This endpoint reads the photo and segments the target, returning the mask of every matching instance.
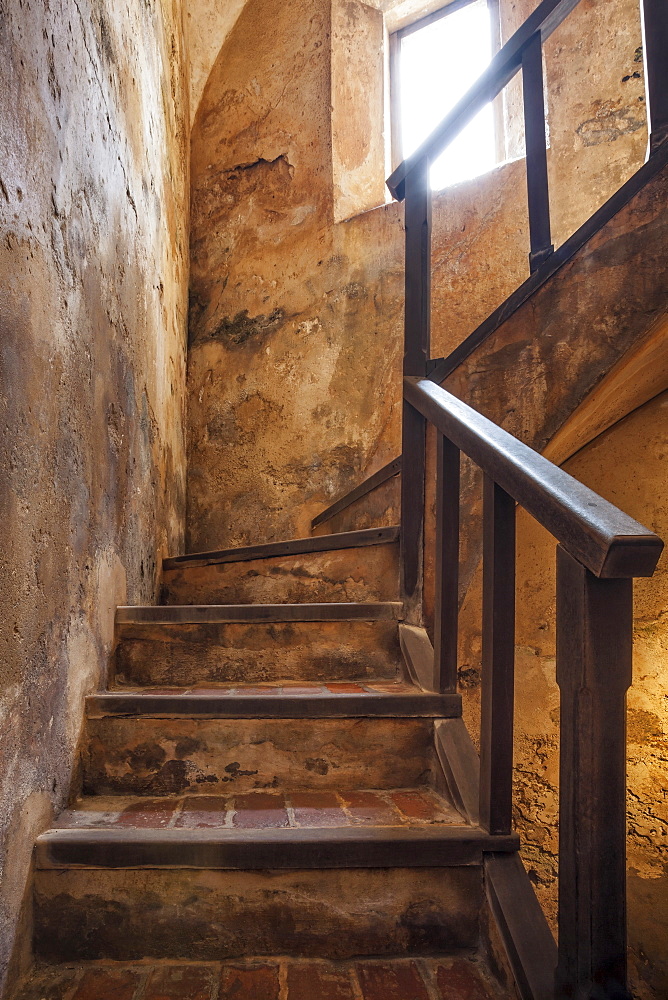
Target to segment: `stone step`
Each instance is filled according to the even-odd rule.
[[[415,867],[480,863],[483,851],[517,850],[517,836],[493,837],[466,823],[451,803],[431,789],[423,788],[317,791],[300,789],[260,791],[238,795],[159,797],[86,796],[60,815],[54,827],[38,838],[34,863],[40,869],[68,867],[113,868],[161,867],[253,870],[290,868]]]
[[[347,962],[290,959],[280,956],[254,956],[244,960],[225,962],[138,964],[61,964],[34,969],[17,991],[15,1000],[42,1000],[46,997],[73,1000],[98,1000],[109,997],[118,1000],[283,1000],[398,1000],[465,1000],[500,1000],[511,995],[510,991],[502,990],[482,960],[474,954],[467,953],[454,957],[441,956],[416,959],[396,956]]]
[[[397,678],[403,669],[397,622],[364,620],[261,623],[120,623],[116,625],[115,684],[191,685],[200,682],[261,683],[279,680],[322,681],[350,681]]]
[[[454,694],[438,694],[420,691],[410,683],[395,681],[307,683],[280,682],[263,685],[211,686],[123,689],[102,692],[86,698],[86,714],[89,719],[110,716],[136,716],[160,718],[184,718],[283,719],[364,717],[368,718],[403,717],[453,718],[461,715],[461,696]]]
[[[398,692],[377,690],[355,693],[302,689],[301,695],[232,693],[199,689],[193,693],[111,692],[87,699],[87,743],[83,755],[84,791],[94,794],[180,794],[187,792],[247,791],[277,787],[327,788],[333,782],[346,789],[374,786],[385,788],[432,783],[441,777],[434,746],[434,719],[460,713],[459,697],[430,695],[401,684],[385,686]]]
[[[398,599],[398,525],[359,531],[333,534],[170,558],[163,561],[163,604],[214,603],[329,602],[392,601]]]
[[[479,915],[483,897],[481,865],[470,863],[421,867],[368,867],[241,870],[180,867],[90,868],[71,865],[36,869],[34,887],[34,946],[37,959],[62,962],[96,959],[123,961],[150,959],[221,960],[261,954],[338,960],[361,956],[450,954],[479,944]]]

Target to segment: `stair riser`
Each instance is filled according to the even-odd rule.
[[[314,681],[392,679],[398,675],[401,663],[397,623],[392,621],[303,622],[154,625],[117,625],[116,675],[119,682],[134,685],[187,686],[202,682],[259,683],[280,680]]]
[[[37,872],[35,886],[35,951],[40,959],[63,961],[94,959],[132,960],[146,958],[212,960],[256,954],[277,954],[337,959],[360,955],[446,954],[478,944],[478,916],[482,895],[480,866],[426,869],[349,869],[279,872],[248,872],[142,869],[101,870],[69,869]]]
[[[88,720],[88,745],[84,757],[84,792],[95,794],[136,794],[161,795],[185,793],[228,794],[271,787],[328,788],[334,783],[338,789],[407,787],[431,781],[436,768],[432,720],[424,719],[372,719],[356,718],[309,720],[178,719],[108,717]]]
[[[165,570],[163,580],[163,604],[228,604],[249,603],[354,602],[389,601],[398,600],[398,542],[345,550],[268,558],[253,561],[217,563],[206,566],[182,566]]]

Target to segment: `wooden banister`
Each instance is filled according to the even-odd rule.
[[[465,454],[483,470],[483,582],[479,805],[479,824],[490,834],[509,835],[512,827],[515,613],[515,503],[523,507],[557,538],[557,681],[561,692],[558,949],[553,996],[557,999],[598,996],[605,1000],[631,1000],[626,987],[626,906],[625,697],[631,681],[632,628],[632,576],[651,576],[664,545],[657,536],[468,405],[425,378],[404,377],[405,408],[436,427],[436,519],[434,679],[441,692],[456,692],[459,529],[460,452]]]
[[[509,835],[512,821],[515,612],[515,510],[518,503],[553,535],[557,542],[557,680],[561,693],[558,960],[546,926],[533,938],[549,967],[523,977],[518,949],[511,961],[522,996],[630,1000],[626,982],[626,909],[625,696],[631,680],[632,579],[653,575],[664,544],[657,536],[512,435],[436,384],[489,333],[491,321],[437,367],[429,367],[431,214],[430,165],[478,111],[521,69],[523,77],[531,277],[509,302],[521,302],[595,232],[616,206],[665,163],[668,133],[668,0],[641,0],[651,161],[555,254],[551,239],[543,76],[543,43],[579,0],[544,0],[492,61],[487,71],[410,158],[401,163],[386,182],[394,197],[406,201],[406,280],[401,521],[401,575],[404,618],[414,625],[421,625],[427,423],[436,429],[436,513],[433,670],[423,663],[422,672],[443,693],[456,693],[457,670],[460,457],[462,452],[483,471],[483,624],[478,822],[491,834]],[[496,909],[503,923],[521,927],[503,889],[505,872],[488,866]],[[499,323],[509,314],[506,303],[491,320]]]
[[[425,417],[547,529],[564,548],[596,576],[603,578],[652,576],[663,547],[660,538],[522,442],[454,396],[427,379],[404,378],[405,397],[409,405]]]

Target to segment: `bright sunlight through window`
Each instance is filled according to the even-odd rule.
[[[486,0],[477,0],[419,28],[401,33],[399,56],[400,92],[399,96],[402,154],[404,158],[412,153],[459,100],[488,66],[492,56],[492,35],[489,10]],[[491,169],[496,161],[493,108],[488,103],[431,166],[431,187],[437,189],[471,178]]]

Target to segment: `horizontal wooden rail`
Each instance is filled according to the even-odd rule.
[[[623,578],[652,576],[664,545],[660,538],[545,458],[469,406],[427,379],[404,377],[405,400],[470,458],[507,493],[543,525],[569,553],[599,578]]]
[[[579,0],[543,0],[540,4],[491,61],[487,70],[415,152],[398,166],[387,180],[388,189],[397,200],[404,200],[406,178],[424,161],[432,162],[462,130],[480,109],[496,97],[521,68],[523,51],[538,32],[543,43],[579,2]]]
[[[311,523],[312,529],[325,522],[374,490],[387,481],[400,473],[401,469],[401,456],[394,459],[375,473],[370,476],[347,493],[338,499],[314,518]]]

